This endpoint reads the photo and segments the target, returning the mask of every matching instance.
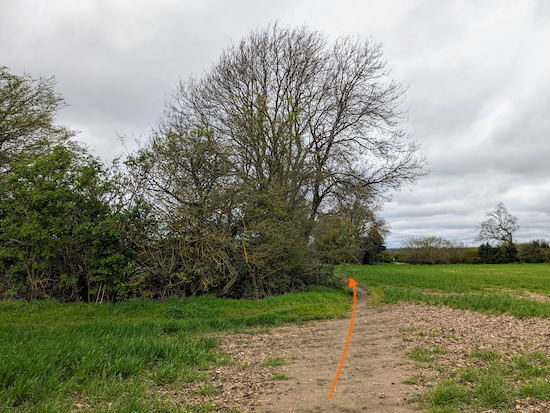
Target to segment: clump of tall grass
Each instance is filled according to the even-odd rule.
[[[311,291],[255,301],[221,299],[209,296],[161,301],[152,301],[136,299],[118,303],[95,304],[44,302],[0,302],[0,401],[1,411],[24,411],[57,412],[74,410],[76,404],[90,410],[123,412],[180,411],[189,407],[160,402],[154,397],[156,386],[180,386],[193,381],[204,381],[201,394],[210,395],[214,393],[204,372],[213,366],[229,362],[226,355],[215,350],[217,339],[205,333],[227,330],[241,331],[247,328],[278,325],[288,322],[345,316],[350,307],[350,293],[346,290],[313,287]]]

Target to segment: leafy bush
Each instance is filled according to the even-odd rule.
[[[478,253],[480,262],[487,264],[498,264],[518,262],[518,250],[515,244],[511,243],[504,243],[501,245],[493,247],[489,243],[485,243],[478,247]]]
[[[394,262],[394,258],[388,253],[389,252],[385,250],[378,254],[378,261],[381,263],[392,263]]]
[[[478,254],[478,250],[475,248],[469,248],[462,250],[460,254],[460,259],[459,263],[470,264],[475,264],[480,262],[480,259]]]
[[[517,246],[518,252],[518,257],[520,262],[529,263],[537,263],[550,262],[550,246],[546,240],[542,239],[536,239],[526,243],[522,243]]]
[[[320,253],[321,261],[325,263],[334,265],[345,263],[355,263],[359,249],[354,227],[349,220],[339,216],[321,215],[317,223],[317,226],[313,234],[314,238],[313,247]]]
[[[102,299],[113,300],[126,295],[123,278],[132,252],[121,243],[120,217],[113,213],[105,199],[111,188],[102,166],[94,159],[67,147],[56,146],[51,154],[20,159],[10,164],[10,172],[3,176],[0,197],[0,263],[4,270],[2,286],[4,295],[22,297],[30,300],[49,297],[64,300],[91,300],[93,295]]]

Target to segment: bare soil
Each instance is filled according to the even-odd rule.
[[[366,291],[358,285],[358,299],[354,327],[346,358],[332,397],[328,399],[340,364],[350,328],[350,318],[312,322],[275,329],[269,334],[233,334],[220,336],[220,349],[231,354],[235,363],[215,369],[211,374],[220,389],[214,403],[223,403],[229,411],[234,406],[238,406],[239,412],[263,412],[267,413],[298,412],[414,412],[415,406],[410,397],[420,394],[420,388],[401,383],[412,374],[412,368],[403,364],[406,354],[400,347],[403,340],[400,331],[400,322],[390,307],[382,309],[366,308]],[[278,367],[261,367],[270,358],[281,357],[288,364]],[[277,373],[289,376],[289,380],[271,380]]]
[[[299,325],[290,325],[254,334],[219,334],[219,350],[227,352],[231,362],[208,372],[217,389],[217,394],[200,396],[197,390],[192,397],[183,397],[187,403],[207,402],[219,406],[215,411],[226,412],[304,413],[345,412],[418,412],[418,404],[412,399],[425,393],[435,386],[439,380],[448,378],[458,369],[480,361],[469,357],[473,350],[493,349],[508,359],[524,351],[540,351],[550,356],[550,319],[519,319],[508,315],[494,316],[436,306],[403,304],[373,308],[366,304],[367,292],[359,285],[357,307],[353,332],[345,361],[331,399],[328,399],[344,351],[352,316],[342,319],[310,322]],[[550,412],[550,403],[527,399],[515,400],[502,411],[533,412]],[[447,352],[436,357],[436,361],[424,365],[408,357],[410,350],[418,346],[428,351],[438,348]],[[285,360],[285,365],[273,367],[264,364],[270,359]],[[288,380],[272,380],[278,373],[288,376]],[[417,385],[404,384],[403,380],[416,378]],[[485,410],[486,413],[493,413],[501,410]]]

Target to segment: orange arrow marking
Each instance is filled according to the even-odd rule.
[[[349,282],[349,288],[353,288],[354,298],[353,310],[351,324],[346,344],[343,355],[332,389],[328,398],[331,399],[333,393],[337,383],[340,373],[341,369],[343,365],[346,354],[349,344],[352,333],[355,315],[356,309],[356,287],[358,283],[350,277]]]

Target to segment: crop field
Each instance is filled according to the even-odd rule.
[[[548,344],[548,319],[550,315],[550,264],[538,264],[464,265],[466,264],[425,266],[404,265],[348,266],[341,270],[370,289],[371,303],[381,305],[400,302],[441,306],[443,310],[430,313],[424,311],[422,320],[401,331],[410,362],[414,363],[415,374],[404,383],[424,386],[425,394],[417,399],[423,412],[438,413],[456,413],[464,411],[520,412],[550,412],[550,348]],[[517,337],[515,331],[526,331],[531,339],[525,340]],[[471,310],[487,316],[466,312],[453,312],[444,308]],[[456,330],[461,332],[455,338]]]
[[[213,367],[227,362],[225,355],[214,350],[217,341],[206,333],[222,331],[253,332],[259,327],[264,329],[286,323],[345,316],[350,307],[350,292],[343,289],[328,289],[318,287],[302,293],[289,294],[259,301],[220,299],[210,296],[154,301],[134,299],[118,303],[91,304],[77,303],[62,304],[52,301],[34,302],[16,301],[0,303],[0,412],[7,412],[164,412],[207,411],[214,406],[202,405],[186,406],[161,402],[154,396],[159,386],[169,389],[190,381],[202,383],[201,391],[210,391],[211,387],[205,371]]]
[[[349,315],[351,292],[348,288],[333,289],[314,287],[305,292],[284,295],[257,301],[223,299],[207,296],[159,301],[133,299],[116,303],[97,304],[17,301],[0,302],[0,412],[199,412],[217,410],[217,406],[206,403],[194,404],[158,397],[159,391],[174,392],[189,383],[196,383],[199,394],[210,394],[217,390],[207,372],[230,361],[229,356],[216,349],[217,341],[211,334],[225,331],[243,333],[267,332],[271,327],[317,319],[339,318]],[[523,319],[547,319],[550,315],[550,264],[466,265],[431,266],[389,265],[340,267],[340,272],[362,283],[370,292],[370,304],[388,306],[400,302],[445,306],[455,309],[467,309],[492,316],[506,314]],[[452,364],[453,346],[458,343],[450,335],[412,327],[402,332],[404,344],[411,346],[406,356],[419,372],[406,381],[412,385],[424,383],[430,369],[444,378],[430,383],[424,396],[417,400],[421,409],[428,412],[482,411],[488,408],[503,408],[526,396],[538,402],[550,399],[550,354],[537,350],[507,354],[504,348],[473,349],[461,368],[453,369],[438,362],[445,358]],[[426,340],[441,340],[432,349]]]
[[[544,298],[550,296],[550,264],[516,264],[478,265],[459,264],[453,265],[414,266],[410,265],[349,266],[343,269],[345,273],[367,286],[379,301],[389,304],[404,301],[437,305],[446,305],[452,308],[467,309],[492,314],[502,314],[507,313],[519,317],[534,317],[547,318],[550,314],[550,301],[532,300],[533,296],[540,295]]]

